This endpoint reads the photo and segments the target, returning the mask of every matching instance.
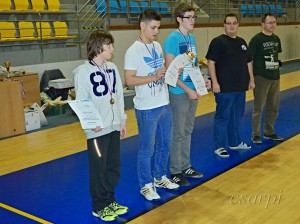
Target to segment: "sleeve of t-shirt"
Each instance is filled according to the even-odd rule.
[[[249,48],[249,53],[252,57],[253,59],[255,57],[256,51],[256,42],[254,37],[250,40],[248,50]]]
[[[214,38],[211,42],[209,46],[208,51],[206,55],[206,59],[211,60],[215,62],[217,62],[219,58],[221,49],[221,45],[220,41],[217,40],[219,39]]]
[[[124,69],[127,70],[137,70],[138,68],[138,54],[134,51],[136,51],[134,47],[130,47],[129,50],[128,48],[125,54],[124,63]]]
[[[169,35],[166,39],[164,43],[164,52],[165,56],[167,54],[171,54],[175,56],[176,56],[176,48],[173,46],[176,44],[176,40],[173,36]]]
[[[251,62],[253,59],[253,58],[248,46],[247,45],[246,41],[244,41],[244,43],[247,49],[247,63]]]

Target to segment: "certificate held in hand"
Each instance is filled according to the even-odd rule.
[[[82,100],[76,100],[68,101],[68,103],[73,110],[79,118],[82,129],[92,129],[98,127],[96,126],[100,126],[102,128],[104,127],[102,119],[99,113],[96,109],[94,105],[91,101],[92,100],[84,99]]]
[[[167,70],[165,76],[165,83],[170,85],[174,87],[176,87],[177,79],[178,81],[178,75],[179,77],[178,71],[180,68],[184,68],[186,65],[191,64],[191,62],[189,58],[188,58],[186,54],[180,54],[172,61]]]

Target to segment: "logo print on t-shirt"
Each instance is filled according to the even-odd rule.
[[[247,47],[245,45],[241,45],[242,50],[247,50]]]
[[[163,66],[163,57],[162,52],[159,56],[155,50],[155,48],[152,48],[151,53],[152,57],[148,56],[150,57],[145,56],[144,59],[144,60],[150,68],[151,66],[151,70],[148,75],[149,76],[150,76],[156,73],[157,68],[159,68]],[[157,87],[155,86],[159,86],[159,92],[160,92],[162,87],[164,84],[164,78],[162,78],[158,80],[150,83],[148,83],[148,85],[151,89]]]

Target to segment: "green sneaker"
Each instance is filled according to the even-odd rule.
[[[113,202],[108,206],[113,212],[114,210],[114,213],[118,215],[122,215],[128,212],[129,211],[128,207],[124,206],[121,205],[114,201],[115,202]]]
[[[99,217],[101,220],[106,221],[113,221],[119,216],[116,213],[107,206],[107,208],[106,206],[103,210],[97,211],[93,211],[92,213],[95,217]]]

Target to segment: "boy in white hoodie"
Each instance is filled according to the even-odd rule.
[[[88,61],[78,67],[73,71],[75,84],[76,99],[90,99],[101,115],[103,122],[103,127],[98,126],[92,129],[84,130],[87,137],[88,154],[89,164],[90,188],[90,192],[92,199],[93,215],[104,221],[112,221],[118,218],[118,216],[128,212],[128,208],[119,204],[115,201],[114,190],[118,182],[120,175],[120,137],[126,136],[126,129],[125,125],[127,117],[124,111],[124,103],[122,82],[116,65],[111,62],[105,61],[112,58],[114,40],[111,34],[105,31],[98,30],[91,33],[87,45],[87,51]]]

